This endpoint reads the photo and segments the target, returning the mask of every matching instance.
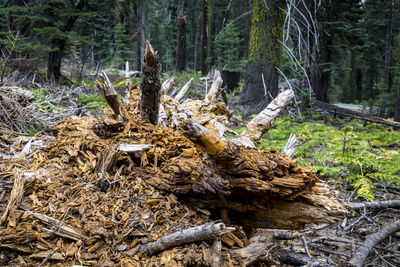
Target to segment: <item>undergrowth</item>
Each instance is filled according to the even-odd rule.
[[[328,126],[322,121],[305,122],[301,123],[287,117],[278,119],[275,123],[275,128],[270,130],[259,142],[259,147],[263,150],[274,148],[281,151],[285,145],[291,133],[296,134],[299,144],[294,157],[301,165],[309,167],[316,171],[320,177],[329,177],[337,179],[342,179],[356,188],[358,195],[372,201],[374,198],[374,183],[378,181],[400,183],[400,131],[396,131],[389,127],[376,124],[371,124],[365,125],[363,121],[359,120],[351,120],[337,127]]]

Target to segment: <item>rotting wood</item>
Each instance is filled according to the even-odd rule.
[[[98,75],[100,76],[100,81],[96,81],[96,85],[98,89],[109,105],[111,107],[117,118],[122,115],[123,120],[127,121],[131,120],[131,118],[129,114],[120,100],[118,95],[109,79],[104,71],[102,71],[102,73]]]
[[[212,86],[211,87],[205,98],[205,102],[208,103],[216,103],[217,101],[218,96],[220,93],[221,88],[223,80],[222,80],[220,72],[217,69],[214,74]]]
[[[234,139],[234,143],[251,148],[256,148],[256,143],[266,131],[270,130],[269,129],[280,114],[284,111],[286,107],[290,104],[294,97],[294,92],[290,89],[281,93],[261,112],[246,125],[246,129],[242,132],[239,138]]]
[[[242,263],[247,266],[252,264],[258,261],[262,258],[267,257],[274,246],[273,239],[273,234],[265,234],[263,235],[256,236],[250,239],[250,244],[246,247],[234,250],[234,252]]]
[[[363,243],[357,250],[354,256],[350,259],[349,264],[349,266],[355,266],[360,267],[364,266],[364,263],[369,254],[376,244],[382,241],[391,235],[399,231],[400,231],[400,220],[399,220],[385,226],[377,232],[367,237],[365,241]]]
[[[369,122],[387,125],[390,126],[397,128],[400,128],[400,122],[397,122],[388,120],[378,117],[366,115],[366,114],[356,111],[340,107],[336,105],[316,100],[315,103],[318,107],[331,113],[335,115],[357,119],[360,119]]]
[[[146,41],[146,48],[144,56],[143,65],[143,75],[141,85],[141,99],[140,103],[141,111],[141,119],[147,121],[155,125],[158,123],[159,110],[161,93],[161,77],[160,79],[161,66],[157,52],[156,52],[148,41]]]
[[[194,80],[194,78],[191,78],[182,88],[179,92],[175,97],[177,100],[181,100],[184,96],[188,90],[191,86]]]
[[[9,215],[11,213],[16,209],[17,209],[22,199],[24,191],[24,183],[25,181],[24,176],[22,171],[16,170],[14,176],[15,178],[11,194],[6,207],[0,219],[0,225],[1,225],[6,222]]]
[[[62,237],[71,239],[75,241],[84,240],[85,240],[86,237],[78,232],[78,230],[77,230],[63,222],[56,219],[50,217],[46,215],[28,211],[24,212],[31,215],[35,218],[46,224],[49,228],[48,230],[57,235]]]
[[[389,201],[385,201],[367,202],[352,202],[346,203],[353,209],[363,209],[365,206],[365,208],[374,209],[396,208],[400,208],[400,200],[387,200]]]
[[[176,79],[177,78],[173,77],[169,79],[168,79],[165,81],[163,83],[161,87],[162,93],[162,95],[167,95],[174,85],[175,85]]]
[[[163,237],[153,242],[143,245],[140,250],[144,251],[147,255],[152,255],[160,252],[167,249],[185,244],[194,242],[207,240],[214,239],[224,234],[236,230],[232,227],[226,227],[224,223],[216,221],[218,222],[213,222],[207,223],[203,225],[182,230],[169,235]]]
[[[199,164],[195,167],[184,159],[168,162],[164,168],[174,170],[173,177],[168,182],[158,179],[155,185],[162,190],[171,191],[178,194],[189,194],[185,199],[198,206],[202,202],[212,207],[223,209],[229,209],[229,217],[234,224],[266,228],[294,229],[299,228],[308,223],[333,223],[346,214],[347,210],[343,202],[333,197],[329,192],[327,186],[318,180],[311,170],[301,167],[290,158],[272,151],[267,153],[241,147],[230,141],[223,141],[218,136],[196,122],[188,120],[181,123],[179,129],[187,137],[194,142],[197,147],[208,153],[218,167],[213,177],[207,177],[205,169],[200,180],[194,181],[184,178],[183,173],[197,173],[203,166]],[[218,192],[224,196],[224,202],[218,196],[205,200],[190,193],[207,194],[207,192]],[[218,179],[214,177],[224,177],[224,179]],[[183,170],[180,166],[186,166]]]

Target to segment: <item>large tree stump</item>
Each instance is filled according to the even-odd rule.
[[[161,93],[161,86],[160,77],[161,65],[157,54],[154,50],[150,43],[146,40],[146,48],[144,58],[143,72],[143,76],[141,84],[141,100],[140,104],[141,108],[141,118],[153,124],[157,124],[158,122],[159,109]]]

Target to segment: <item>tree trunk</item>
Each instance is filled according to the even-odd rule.
[[[65,50],[67,42],[66,39],[55,38],[51,40],[51,45],[52,51],[50,51],[48,55],[47,76],[50,79],[54,79],[57,83],[61,75],[61,66],[63,54]],[[69,17],[64,26],[61,30],[61,32],[66,33],[71,31],[79,15],[75,14],[75,15]],[[87,0],[80,0],[78,4],[73,8],[79,11],[83,10]],[[50,22],[53,23],[55,22]]]
[[[51,47],[52,51],[48,53],[47,66],[47,77],[50,79],[54,79],[54,81],[58,82],[61,76],[61,66],[63,54],[66,44],[66,40],[60,39],[53,39],[51,45]]]
[[[393,72],[392,68],[394,64],[393,59],[393,55],[394,29],[393,10],[394,0],[387,0],[388,9],[387,24],[386,40],[385,57],[384,79],[385,88],[388,93],[390,94],[393,83]]]
[[[246,79],[241,96],[241,104],[247,106],[247,114],[257,113],[267,106],[270,101],[278,94],[278,73],[276,69],[280,63],[280,56],[281,48],[280,39],[282,38],[283,16],[284,1],[274,0],[254,0],[249,53],[249,60]]]
[[[158,56],[152,47],[149,42],[146,42],[146,49],[143,62],[143,68],[142,72],[143,74],[141,86],[141,100],[140,104],[141,110],[141,118],[153,124],[158,124],[158,118],[160,102],[161,94],[161,78],[160,80],[161,65],[159,62]]]
[[[143,0],[138,0],[137,3],[137,30],[138,34],[137,41],[137,65],[139,71],[143,68],[143,60],[145,52],[146,45],[145,34],[146,13],[145,12],[145,1]]]
[[[186,66],[186,17],[182,15],[184,14],[179,14],[177,21],[178,26],[177,35],[177,41],[176,62],[176,71],[181,72],[185,70]]]
[[[208,41],[207,43],[208,37],[207,29],[208,19],[208,13],[207,0],[203,0],[203,11],[202,30],[202,45],[201,64],[201,71],[203,75],[207,75],[208,71],[207,61],[208,59]]]

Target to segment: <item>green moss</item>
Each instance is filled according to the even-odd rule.
[[[309,167],[318,172],[321,177],[330,177],[338,179],[343,179],[351,184],[358,189],[357,194],[369,200],[373,199],[374,182],[380,181],[400,183],[400,146],[397,144],[400,139],[400,131],[394,131],[390,128],[376,124],[370,124],[365,127],[363,122],[359,120],[351,120],[339,128],[325,125],[322,121],[301,123],[287,117],[279,119],[275,122],[276,128],[269,131],[259,142],[259,147],[263,150],[267,150],[273,147],[278,150],[282,150],[286,143],[291,133],[296,134],[298,140],[300,144],[296,152],[294,157],[301,165]],[[346,144],[343,152],[343,139],[346,138]]]

